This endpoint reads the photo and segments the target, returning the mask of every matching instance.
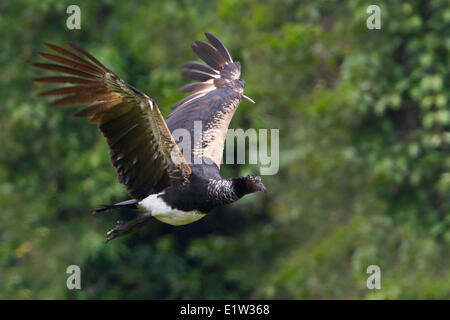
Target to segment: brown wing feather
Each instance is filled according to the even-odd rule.
[[[69,44],[71,48],[86,58],[84,58],[66,49],[50,44],[45,45],[60,55],[40,53],[41,56],[58,64],[36,63],[36,67],[75,76],[50,76],[37,78],[35,81],[47,83],[68,83],[77,85],[48,90],[39,95],[44,96],[57,96],[61,97],[52,104],[57,106],[79,104],[90,104],[75,115],[89,118],[90,122],[98,125],[101,131],[106,138],[111,151],[111,160],[118,173],[119,181],[125,185],[131,196],[140,200],[151,194],[159,192],[172,182],[186,182],[191,173],[191,169],[182,156],[157,106],[151,98],[127,84],[90,54],[73,44]]]
[[[189,62],[185,64],[182,74],[200,82],[188,84],[179,89],[179,92],[189,92],[194,93],[172,106],[173,112],[167,117],[167,124],[171,132],[179,128],[187,129],[191,136],[191,160],[200,157],[211,159],[219,168],[223,153],[224,143],[228,126],[242,98],[244,83],[240,78],[240,63],[233,61],[227,49],[219,39],[210,33],[205,33],[211,44],[201,41],[196,41],[193,47],[194,52],[208,64],[206,65],[196,62]],[[194,135],[194,121],[201,121],[202,135]]]

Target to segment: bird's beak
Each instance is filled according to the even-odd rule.
[[[243,95],[243,97],[242,95],[243,99],[247,100],[252,103],[255,103],[255,101],[247,96]]]
[[[262,192],[266,192],[267,191],[266,187],[262,184],[261,185],[261,190]]]

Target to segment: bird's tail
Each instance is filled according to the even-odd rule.
[[[133,199],[132,199],[130,200],[129,200],[121,202],[115,204],[107,205],[102,205],[101,207],[94,209],[94,213],[96,213],[110,210],[111,209],[119,208],[124,207],[134,208],[137,209],[137,207],[138,201]]]

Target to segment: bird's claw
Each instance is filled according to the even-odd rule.
[[[120,225],[118,225],[113,229],[111,230],[106,233],[106,242],[108,242],[121,235],[121,232],[119,228],[117,227]]]
[[[137,217],[131,221],[125,222],[118,220],[116,223],[116,227],[106,233],[106,242],[108,242],[120,236],[133,233],[140,229],[141,227],[147,223],[151,216],[147,214],[142,214]]]

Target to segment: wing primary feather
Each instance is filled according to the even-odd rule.
[[[199,48],[196,44],[193,44],[191,47],[194,52],[205,62],[214,69],[218,70],[220,69],[220,65],[212,58],[205,52]]]
[[[233,62],[233,58],[232,58],[230,53],[223,43],[223,42],[219,40],[216,36],[211,33],[207,32],[205,32],[205,35],[214,47],[219,51],[221,55],[227,62],[231,63]]]
[[[88,52],[74,44],[70,42],[68,42],[68,45],[85,56],[100,67],[102,69],[106,72],[112,72],[107,68],[103,65],[103,64],[90,54]]]
[[[183,69],[182,72],[181,72],[183,76],[190,78],[194,80],[201,81],[206,81],[210,79],[216,78],[217,76],[212,75],[208,73],[197,70],[189,69]]]
[[[205,35],[207,38],[211,43],[218,51],[227,62],[232,63],[233,61],[231,55],[226,47],[222,42],[220,39],[219,39],[214,35],[208,32],[205,32]]]
[[[216,74],[220,73],[218,71],[212,68],[211,67],[200,62],[194,61],[189,61],[185,63],[184,66],[187,69],[196,69],[200,71],[206,72],[207,73]]]
[[[69,51],[61,47],[48,43],[44,43],[47,47],[56,52],[72,59],[81,62],[86,63],[86,61],[77,55],[76,55]]]
[[[218,64],[221,69],[226,62],[225,60],[222,56],[217,50],[217,49],[210,44],[204,41],[200,40],[196,40],[195,43],[199,48],[202,51],[212,59]]]
[[[90,73],[96,74],[100,76],[103,74],[103,71],[94,66],[86,64],[87,63],[72,60],[58,56],[42,52],[38,52],[39,55],[51,61],[55,62],[83,71]]]
[[[56,96],[70,94],[75,93],[79,93],[83,94],[89,92],[101,91],[105,91],[105,90],[104,86],[98,85],[96,86],[75,86],[59,88],[45,91],[37,95],[40,96]]]
[[[92,79],[102,79],[97,75],[81,71],[71,68],[55,64],[43,63],[33,63],[34,66],[39,68],[48,70],[53,71],[57,71],[61,72],[80,76]]]
[[[57,76],[48,76],[46,77],[42,77],[34,78],[33,81],[43,83],[59,83],[80,84],[87,84],[87,85],[91,84],[95,85],[96,84],[100,84],[104,85],[102,79],[94,80],[75,77]]]
[[[52,106],[62,106],[78,104],[89,103],[95,102],[99,100],[104,100],[110,98],[112,98],[112,94],[108,92],[109,93],[100,94],[96,92],[92,92],[94,93],[87,93],[83,95],[79,95],[77,94],[73,95],[63,98],[57,100],[51,103]]]

